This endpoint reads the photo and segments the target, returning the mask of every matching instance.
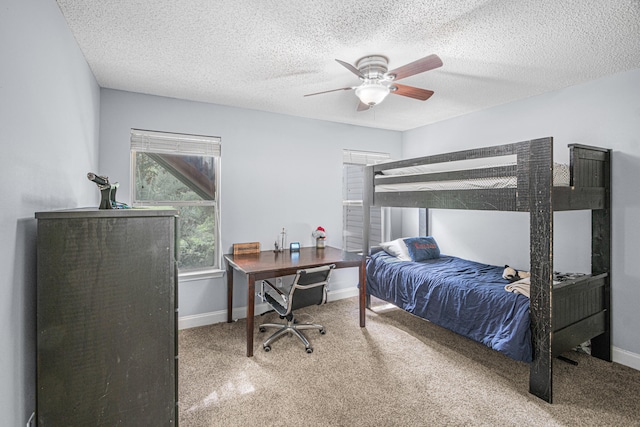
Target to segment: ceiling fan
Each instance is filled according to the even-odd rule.
[[[338,63],[342,65],[361,79],[363,83],[358,86],[347,87],[309,94],[303,96],[310,96],[344,90],[354,90],[359,100],[357,111],[363,111],[369,109],[383,101],[389,93],[405,96],[423,101],[432,96],[434,92],[430,90],[399,84],[395,81],[420,73],[434,69],[444,65],[438,55],[432,54],[388,72],[388,58],[381,55],[374,55],[366,56],[358,60],[355,66],[343,61],[336,59]]]

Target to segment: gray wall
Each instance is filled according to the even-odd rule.
[[[270,249],[282,227],[286,228],[289,242],[298,241],[304,246],[313,246],[311,232],[321,224],[328,232],[327,245],[342,247],[342,150],[346,148],[386,152],[399,159],[402,134],[398,132],[318,121],[237,108],[103,89],[101,93],[100,142],[100,172],[119,182],[118,199],[128,203],[130,199],[130,129],[135,128],[220,136],[222,140],[221,212],[222,244],[225,253],[229,253],[233,243],[260,241],[263,249]],[[179,288],[180,317],[203,316],[216,312],[219,319],[226,307],[226,277],[202,280],[180,281]],[[356,269],[341,269],[334,273],[331,286],[332,291],[347,288],[355,289],[358,280]],[[246,304],[246,288],[236,285],[234,295],[234,306],[239,308],[237,317],[243,317]],[[236,274],[236,283],[246,283],[246,278]]]
[[[640,70],[634,70],[558,91],[405,132],[403,136],[403,157],[411,157],[550,136],[554,136],[554,153],[557,161],[568,162],[567,144],[576,143],[613,148],[612,167],[612,220],[613,226],[612,307],[614,358],[640,369],[640,312],[637,307],[640,300],[640,272],[636,264],[640,255],[640,196],[637,186],[640,181]],[[509,264],[528,270],[528,215],[516,213],[494,213],[432,210],[432,231],[444,252],[494,264]],[[554,246],[555,270],[589,272],[590,216],[587,212],[574,213],[556,213],[554,220]]]
[[[35,407],[35,254],[36,224],[33,212],[93,204],[98,200],[97,187],[86,179],[86,173],[97,168],[98,148],[99,88],[55,2],[30,0],[3,0],[0,9],[0,136],[2,150],[2,166],[0,170],[2,205],[0,212],[0,234],[4,243],[0,246],[0,324],[1,367],[0,372],[0,424],[8,426],[24,426]]]

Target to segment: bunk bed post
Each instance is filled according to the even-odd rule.
[[[530,311],[533,345],[533,360],[530,366],[530,381],[529,388],[531,393],[552,404],[552,320],[553,248],[553,217],[552,200],[553,182],[552,178],[553,164],[553,139],[548,137],[543,139],[530,141],[528,145],[529,166],[529,190],[528,194],[530,218],[530,269],[531,273],[530,300]]]
[[[363,200],[363,234],[362,239],[363,245],[362,262],[365,264],[360,271],[365,271],[360,280],[359,299],[360,297],[360,326],[365,328],[366,316],[366,312],[365,308],[370,308],[370,298],[367,294],[366,289],[366,260],[370,252],[369,242],[370,236],[370,210],[374,195],[374,173],[373,166],[364,166],[364,173]]]
[[[605,332],[591,340],[591,355],[606,361],[611,361],[611,245],[611,162],[611,150],[605,151],[605,160],[603,163],[603,173],[605,192],[604,209],[592,210],[592,258],[591,263],[592,275],[604,273],[609,273],[605,279],[605,285],[603,299],[606,312],[605,327]]]

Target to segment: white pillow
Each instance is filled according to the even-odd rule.
[[[393,241],[385,242],[380,243],[380,247],[386,252],[391,255],[396,257],[402,261],[412,261],[410,256],[406,245],[402,237]]]

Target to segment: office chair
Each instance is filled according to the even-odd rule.
[[[304,343],[307,353],[312,353],[313,349],[307,339],[300,331],[308,329],[318,329],[321,334],[326,334],[325,328],[318,324],[297,324],[292,311],[312,305],[320,305],[326,303],[327,295],[327,288],[331,272],[335,268],[334,264],[319,267],[298,270],[292,285],[288,292],[284,293],[267,280],[262,281],[260,296],[262,300],[268,302],[279,315],[281,319],[287,319],[287,324],[271,323],[259,325],[260,332],[264,332],[268,328],[272,327],[279,329],[263,343],[263,349],[267,352],[271,350],[271,343],[286,333],[294,334]]]

